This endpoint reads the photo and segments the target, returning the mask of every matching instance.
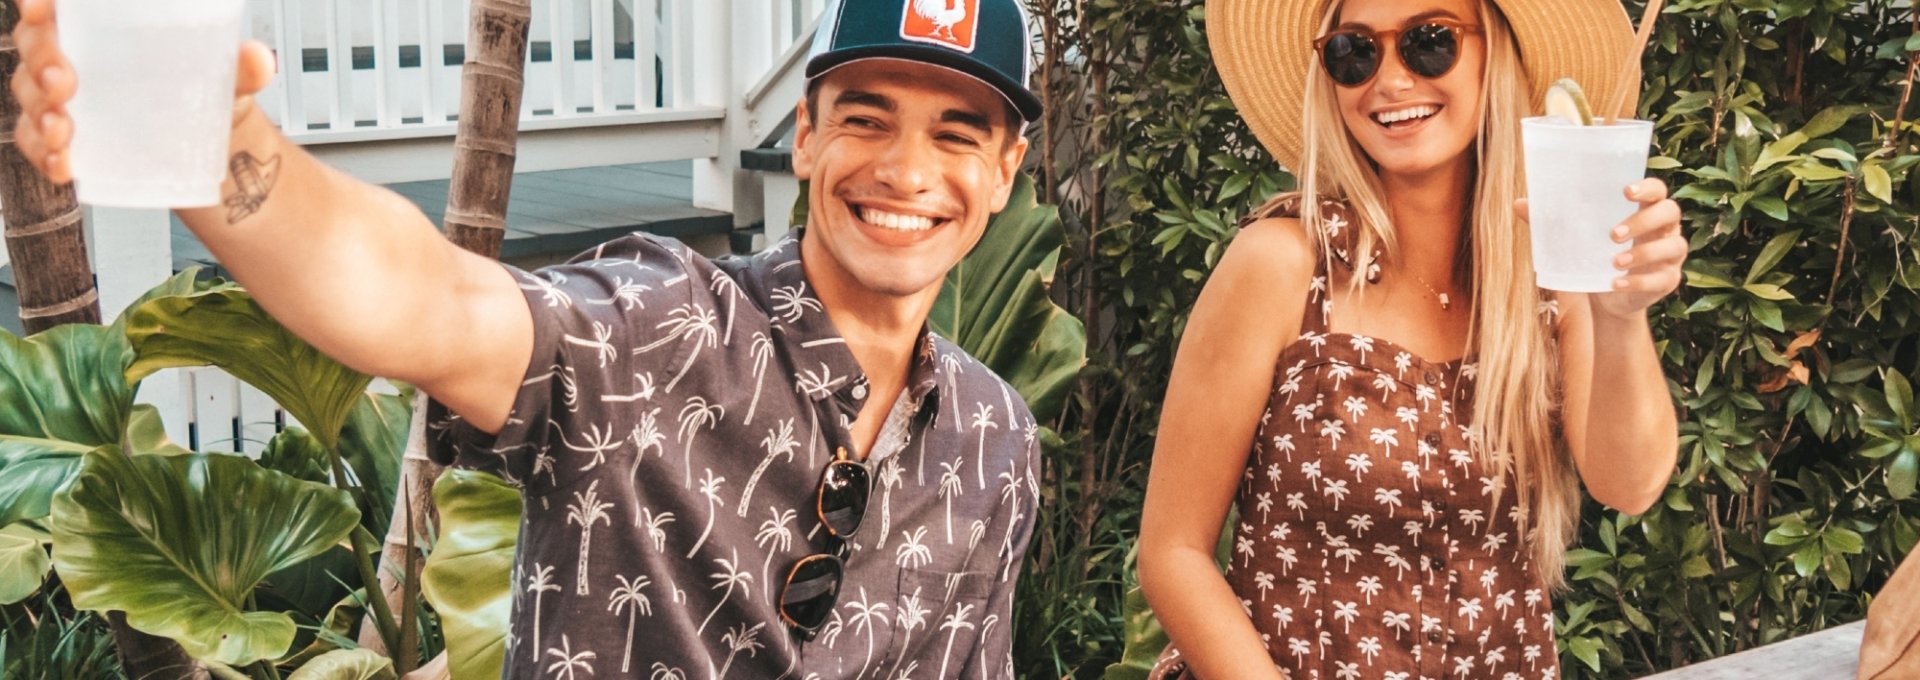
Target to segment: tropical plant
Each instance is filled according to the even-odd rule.
[[[123,612],[131,628],[170,639],[215,673],[249,672],[277,678],[278,666],[302,666],[345,640],[336,626],[313,626],[313,634],[298,634],[298,622],[338,622],[337,593],[307,587],[313,582],[372,583],[378,516],[366,510],[389,508],[406,398],[365,392],[369,379],[326,358],[276,324],[238,288],[218,281],[199,282],[190,270],[146,294],[112,326],[68,325],[24,339],[0,333],[0,466],[0,529],[8,539],[8,562],[29,568],[5,572],[7,603],[40,589],[64,594],[78,610]],[[163,368],[215,365],[268,393],[307,429],[290,428],[271,441],[262,459],[278,470],[237,455],[186,452],[168,442],[151,407],[133,403],[140,380]],[[398,637],[391,616],[377,597],[369,601],[388,640]],[[343,541],[354,548],[341,569],[327,559]],[[81,617],[46,618],[51,626]]]

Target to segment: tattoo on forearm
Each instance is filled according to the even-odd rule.
[[[276,155],[263,162],[246,151],[233,154],[229,164],[235,190],[224,199],[225,206],[229,208],[228,224],[236,224],[259,211],[277,182],[281,158]]]

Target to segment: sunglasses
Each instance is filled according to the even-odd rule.
[[[1362,28],[1342,29],[1316,39],[1314,43],[1326,70],[1335,82],[1345,87],[1356,87],[1367,83],[1376,75],[1383,60],[1380,43],[1394,42],[1401,60],[1410,71],[1426,78],[1437,78],[1449,72],[1458,63],[1460,36],[1480,34],[1480,26],[1442,19],[1433,19],[1402,28],[1376,32]]]
[[[844,577],[847,548],[845,541],[857,531],[864,517],[870,498],[871,486],[869,473],[865,466],[850,459],[843,447],[823,471],[816,493],[816,515],[827,532],[827,551],[801,558],[790,568],[779,598],[779,612],[784,623],[804,641],[812,641],[835,608]]]

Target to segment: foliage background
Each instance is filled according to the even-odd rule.
[[[1572,587],[1556,599],[1566,677],[1635,677],[1855,620],[1916,539],[1914,487],[1920,472],[1920,411],[1912,397],[1920,260],[1915,259],[1916,132],[1907,110],[1920,24],[1909,4],[1892,0],[1677,0],[1666,7],[1645,60],[1641,116],[1659,121],[1653,174],[1669,182],[1685,212],[1694,250],[1683,289],[1650,314],[1683,425],[1679,468],[1662,503],[1638,518],[1589,506],[1571,559]],[[1026,0],[1048,48],[1037,81],[1051,112],[1035,151],[1048,200],[1063,206],[1069,245],[1054,295],[1088,323],[1090,363],[1049,448],[1044,511],[1021,590],[1015,666],[1031,677],[1098,677],[1120,658],[1128,638],[1156,632],[1129,592],[1138,514],[1165,377],[1192,301],[1232,234],[1235,217],[1291,181],[1243,128],[1210,65],[1204,34],[1204,0]],[[1143,669],[1132,656],[1108,677],[1139,677]],[[1147,636],[1132,650],[1149,660],[1158,649]]]

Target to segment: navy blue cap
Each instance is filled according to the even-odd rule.
[[[978,79],[1000,92],[1025,121],[1035,121],[1042,113],[1042,102],[1028,89],[1032,52],[1026,14],[1019,0],[834,0],[818,28],[805,74],[809,82],[846,63],[864,59],[889,58],[921,62],[949,68]]]

